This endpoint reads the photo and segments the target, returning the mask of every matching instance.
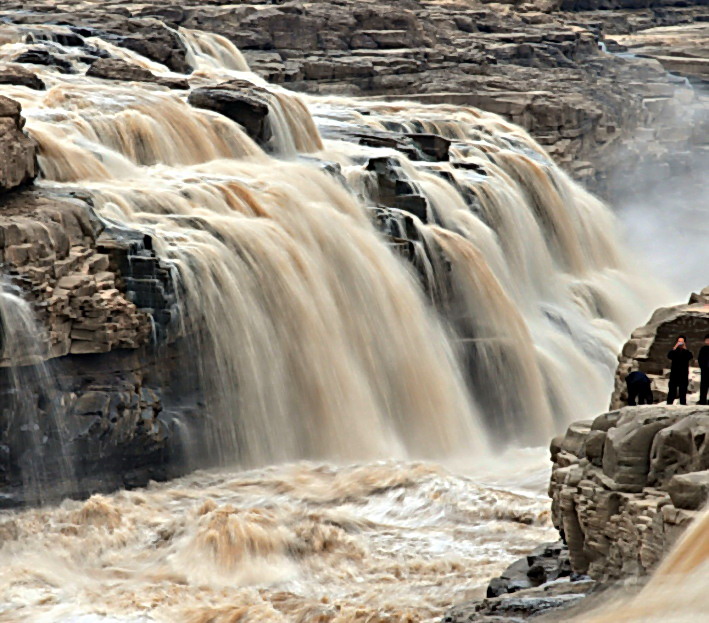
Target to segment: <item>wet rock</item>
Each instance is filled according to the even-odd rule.
[[[0,66],[0,84],[10,84],[22,86],[37,90],[43,90],[46,88],[44,83],[35,73],[20,65],[16,64],[5,64]]]
[[[578,607],[597,589],[597,583],[587,578],[580,578],[574,581],[564,579],[517,591],[512,594],[506,594],[466,603],[451,608],[442,619],[440,623],[517,623],[528,620],[545,620],[545,615]],[[550,618],[557,621],[571,619],[563,619]],[[565,612],[558,616],[564,617]]]
[[[33,48],[26,51],[15,57],[14,62],[19,63],[41,65],[54,67],[62,73],[73,73],[74,69],[71,62],[43,48]]]
[[[26,184],[34,180],[38,172],[36,156],[37,147],[35,141],[29,137],[23,132],[24,120],[21,115],[21,107],[19,103],[4,96],[0,96],[0,193]]]
[[[366,169],[375,175],[376,183],[372,189],[375,195],[376,201],[381,205],[410,213],[425,223],[436,222],[437,218],[433,209],[426,198],[419,192],[403,170],[396,158],[386,157],[369,158]]]
[[[266,144],[271,137],[271,130],[268,120],[270,95],[267,90],[257,87],[251,83],[241,80],[234,80],[211,87],[203,87],[195,89],[189,95],[188,102],[194,107],[207,109],[219,113],[240,124],[251,138],[260,144]]]
[[[431,134],[406,134],[418,147],[421,151],[435,161],[449,161],[449,148],[451,144],[450,140],[442,136]]]
[[[487,590],[487,597],[492,598],[526,589],[537,587],[548,582],[571,576],[572,571],[568,555],[568,549],[562,541],[556,543],[539,546],[532,553],[509,566],[498,578],[494,578],[489,584]]]
[[[86,73],[89,76],[112,80],[146,82],[150,82],[176,89],[189,89],[189,84],[186,79],[174,78],[157,76],[147,69],[136,64],[130,63],[121,59],[107,58],[99,58],[91,64]]]

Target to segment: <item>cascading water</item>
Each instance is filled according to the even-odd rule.
[[[484,455],[486,431],[525,441],[543,441],[560,422],[595,411],[604,402],[615,352],[625,331],[639,320],[649,301],[615,244],[613,219],[603,205],[572,183],[524,132],[493,115],[474,110],[296,96],[249,73],[241,54],[225,39],[196,31],[182,31],[195,87],[244,78],[268,92],[270,138],[259,147],[236,123],[216,113],[191,107],[185,94],[152,84],[112,82],[86,76],[81,50],[53,41],[77,73],[40,68],[47,92],[5,85],[1,91],[22,103],[28,131],[40,144],[41,187],[87,192],[104,223],[149,233],[157,255],[179,271],[184,322],[194,346],[188,372],[198,375],[208,401],[202,430],[184,432],[187,438],[202,434],[210,461],[248,466],[302,459],[348,461],[386,457],[400,460],[339,467],[321,463],[300,463],[239,473],[197,473],[175,482],[0,516],[0,618],[9,621],[141,621],[328,623],[438,621],[446,606],[475,595],[480,585],[536,542],[552,538],[545,496],[546,462],[519,451],[498,461]],[[449,161],[412,160],[397,149],[361,145],[351,138],[364,130],[418,135],[431,132],[450,139]],[[163,76],[174,77],[163,66],[101,39],[87,38],[85,43]],[[436,465],[410,462],[407,458],[468,459],[477,458],[476,479],[452,475]],[[11,58],[24,48],[27,33],[10,26],[1,39],[0,58]],[[30,318],[29,306],[12,295],[11,306]],[[406,192],[384,197],[386,182]],[[413,248],[409,266],[396,249]],[[519,473],[532,474],[532,481],[521,484]]]
[[[605,207],[566,178],[526,134],[493,115],[476,111],[329,99],[308,102],[316,123],[300,97],[269,87],[273,150],[281,159],[268,158],[237,124],[218,114],[190,107],[181,93],[149,85],[123,85],[77,75],[46,72],[47,93],[9,86],[7,93],[22,102],[28,130],[39,143],[44,184],[77,183],[92,194],[100,216],[151,232],[162,255],[178,265],[191,315],[204,325],[201,369],[218,423],[212,433],[224,461],[238,457],[249,464],[306,457],[352,457],[388,455],[443,456],[475,448],[477,422],[455,360],[464,360],[474,399],[501,437],[544,441],[556,424],[599,408],[613,368],[612,350],[648,303],[615,248],[612,219]],[[450,278],[453,301],[438,319],[428,310],[410,275],[370,224],[367,165],[380,157],[393,160],[432,213],[428,222],[407,214],[418,234],[442,251],[451,276],[432,274],[434,281]],[[329,136],[365,126],[409,132],[431,131],[451,139],[451,163],[415,163],[399,152],[320,137],[316,124]],[[195,31],[181,33],[197,70],[192,77],[195,85],[246,76],[261,88],[268,85],[246,70],[243,58],[227,40]],[[341,165],[349,184],[344,186],[314,163],[292,159],[302,153]],[[440,320],[461,338],[452,348]],[[5,54],[15,53],[20,43],[3,45]],[[156,73],[156,62],[141,61]]]
[[[12,484],[18,475],[23,487],[8,502],[41,503],[73,491],[73,475],[70,462],[66,455],[66,434],[64,427],[62,404],[52,373],[46,363],[45,340],[34,319],[34,313],[30,305],[10,291],[10,287],[0,281],[0,423],[7,446],[2,447],[11,471],[3,476]]]

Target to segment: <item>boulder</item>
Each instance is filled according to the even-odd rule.
[[[234,80],[214,86],[197,88],[190,93],[188,101],[192,106],[209,110],[219,113],[240,124],[251,138],[261,145],[265,145],[271,137],[271,129],[269,123],[269,104],[271,96],[267,90],[243,80]]]
[[[44,48],[32,48],[21,53],[13,60],[17,63],[32,64],[54,67],[61,73],[74,73],[74,69],[72,63],[59,55],[55,54]]]
[[[655,436],[658,432],[674,423],[678,416],[665,408],[651,406],[635,410],[628,408],[615,426],[606,432],[602,461],[603,473],[620,485],[628,485],[645,486],[650,468],[650,452]]]
[[[38,172],[36,153],[37,147],[35,141],[23,132],[24,120],[21,115],[21,107],[19,103],[5,96],[0,96],[0,192],[13,189],[33,181]]]
[[[675,475],[668,484],[667,488],[674,506],[678,508],[692,510],[699,510],[705,506],[709,500],[709,470],[704,471]]]
[[[32,71],[18,64],[6,64],[0,66],[0,84],[9,84],[23,86],[37,90],[44,90],[46,87],[43,81]]]

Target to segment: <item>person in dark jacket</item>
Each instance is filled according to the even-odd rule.
[[[671,364],[667,404],[672,405],[676,397],[679,397],[679,403],[686,406],[686,397],[689,381],[689,366],[693,359],[693,354],[687,347],[685,336],[679,336],[675,345],[672,350],[668,353],[668,357],[671,361]]]
[[[628,397],[627,404],[630,406],[649,404],[653,404],[653,396],[651,386],[651,381],[647,375],[640,371],[633,371],[626,376],[626,381]]]
[[[701,375],[700,391],[699,404],[703,405],[707,405],[707,398],[709,391],[709,334],[704,336],[704,344],[700,350],[698,356],[698,364],[700,369]]]

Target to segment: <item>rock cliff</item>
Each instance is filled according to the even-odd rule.
[[[51,450],[78,467],[75,475],[63,481],[58,472],[52,486],[63,495],[85,494],[97,488],[144,484],[150,479],[168,475],[169,453],[177,451],[171,428],[170,393],[181,394],[171,403],[184,412],[193,403],[196,381],[188,376],[182,382],[177,356],[179,339],[176,282],[171,268],[159,261],[152,250],[150,237],[137,231],[108,227],[95,216],[90,201],[80,190],[23,189],[37,174],[35,143],[23,133],[19,104],[0,96],[2,111],[8,111],[9,131],[3,132],[1,147],[9,155],[2,159],[4,192],[0,192],[0,262],[3,290],[21,295],[32,307],[34,319],[43,329],[28,337],[26,326],[19,326],[7,298],[0,306],[0,490],[4,491],[0,505],[33,501],[22,471],[30,451],[37,458],[37,440],[25,430],[28,425],[42,431],[44,445],[58,444],[57,435],[64,447]],[[16,422],[25,412],[38,414],[39,420],[22,426]],[[173,385],[164,381],[170,375],[178,382]],[[61,435],[56,421],[61,420]]]

